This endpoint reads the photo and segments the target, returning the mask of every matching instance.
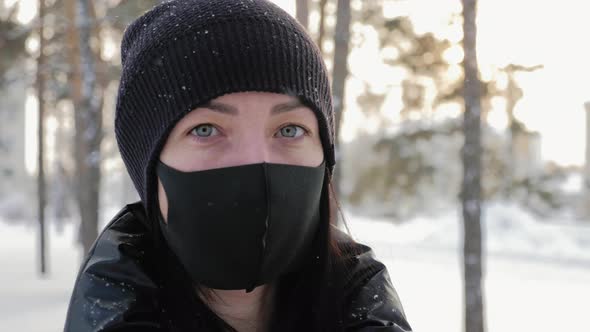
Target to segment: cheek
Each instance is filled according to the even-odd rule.
[[[313,167],[318,166],[322,163],[324,159],[324,155],[323,148],[319,139],[314,138],[313,140],[310,140],[310,143],[306,150],[307,154],[305,158],[307,162],[306,166],[311,166]]]
[[[311,167],[319,166],[323,162],[324,154],[322,146],[319,140],[309,138],[300,144],[296,144],[291,146],[279,143],[275,151],[278,157],[272,158],[274,162]]]
[[[324,155],[323,147],[322,146],[318,139],[318,143],[314,147],[313,153],[309,154],[313,157],[313,164],[310,166],[316,167],[314,166],[319,166],[324,160],[325,156]]]
[[[167,222],[168,204],[168,202],[167,197],[162,184],[160,180],[158,178],[158,198],[160,210],[165,222]]]
[[[225,147],[218,145],[211,147],[199,147],[188,139],[182,142],[177,142],[168,146],[160,155],[160,160],[166,164],[178,170],[187,172],[203,170],[211,168],[216,165],[218,159],[223,155]]]

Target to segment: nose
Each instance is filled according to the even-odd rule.
[[[270,162],[271,154],[270,156],[269,145],[261,131],[256,131],[252,130],[242,135],[235,137],[236,142],[232,146],[232,153],[228,154],[229,159],[228,162],[234,165],[243,165]]]

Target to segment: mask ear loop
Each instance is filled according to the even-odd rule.
[[[162,210],[159,203],[159,185],[161,185],[163,190],[166,195],[167,200],[168,204],[168,212],[170,209],[170,200],[166,191],[166,187],[163,181],[158,174],[158,168],[163,167],[168,167],[162,161],[158,160],[156,162],[156,175],[155,186],[156,184],[155,192],[155,196],[153,204],[154,215],[155,221],[158,225],[153,225],[158,228],[164,226],[165,228],[169,225],[164,217]]]

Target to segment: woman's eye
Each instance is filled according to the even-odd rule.
[[[289,125],[280,129],[280,135],[284,137],[291,138],[296,138],[301,136],[305,133],[305,129],[299,126],[295,125]]]
[[[191,134],[192,134],[198,137],[204,138],[216,135],[218,131],[213,125],[209,124],[201,124],[203,125],[199,125],[192,129]]]

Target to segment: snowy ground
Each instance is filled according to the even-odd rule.
[[[37,234],[34,226],[10,225],[0,222],[0,264],[1,268],[0,279],[0,331],[11,331],[50,332],[62,330],[66,310],[72,286],[74,282],[80,258],[79,250],[73,248],[73,227],[67,227],[64,233],[56,234],[55,226],[50,228],[50,237],[48,245],[48,258],[49,276],[41,279],[38,273]]]
[[[485,284],[488,332],[530,331],[590,331],[587,313],[590,303],[590,225],[570,223],[540,223],[513,206],[493,205],[487,209],[486,227],[488,252]],[[434,218],[419,218],[398,226],[382,221],[347,214],[348,223],[353,234],[358,239],[373,246],[379,259],[386,263],[393,281],[401,297],[408,317],[415,331],[432,331],[453,332],[462,330],[462,289],[460,255],[460,229],[455,212]],[[66,227],[63,233],[57,233],[55,227],[50,227],[49,256],[50,275],[44,279],[37,276],[37,252],[35,227],[9,224],[0,222],[0,331],[24,331],[31,332],[60,331],[80,259],[80,252],[73,247],[74,227]]]
[[[515,206],[493,205],[488,208],[483,229],[487,236],[487,261],[485,282],[486,316],[489,332],[533,331],[537,332],[552,331],[590,331],[588,316],[590,305],[590,223],[538,222]],[[460,223],[456,213],[449,213],[436,219],[420,218],[401,225],[349,216],[350,229],[357,239],[371,244],[379,257],[387,265],[394,284],[402,300],[408,318],[415,331],[462,331],[463,317],[461,254],[462,248]]]

